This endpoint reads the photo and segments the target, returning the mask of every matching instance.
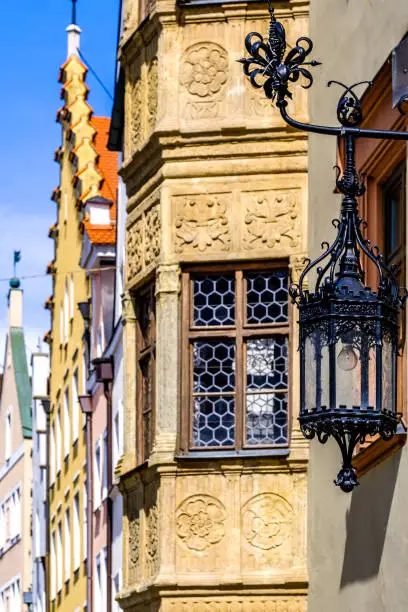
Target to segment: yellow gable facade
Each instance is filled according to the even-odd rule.
[[[77,304],[88,301],[89,291],[86,274],[79,264],[83,239],[79,207],[85,192],[98,195],[102,178],[97,169],[97,155],[91,144],[95,131],[90,122],[92,109],[86,101],[87,90],[85,83],[86,69],[76,54],[71,54],[61,70],[60,79],[62,83],[64,104],[57,116],[62,128],[62,143],[55,156],[60,165],[60,184],[53,194],[57,205],[57,221],[49,233],[55,243],[55,257],[48,269],[53,275],[53,297],[46,303],[52,314],[51,332],[47,336],[51,346],[50,400],[52,409],[50,427],[50,556],[48,593],[51,609],[71,612],[84,609],[86,602],[87,551],[86,532],[86,462],[84,421],[77,396],[86,393],[85,384],[87,350],[84,338],[84,322]],[[79,496],[79,520],[82,528],[74,533],[75,518],[74,499]]]

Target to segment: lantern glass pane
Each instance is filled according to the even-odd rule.
[[[315,350],[316,343],[315,338],[316,334],[307,336],[305,342],[305,401],[304,406],[306,411],[310,410],[316,407],[316,348]]]
[[[368,371],[368,398],[367,405],[362,402],[364,408],[375,409],[376,405],[376,348],[374,344],[369,350]]]
[[[329,351],[329,347],[327,344],[322,347],[321,352],[322,357],[321,362],[321,407],[329,409],[330,407],[330,388]]]
[[[326,335],[320,331],[316,331],[307,337],[305,343],[305,410],[311,410],[315,408],[319,409],[323,406],[329,408],[329,352],[327,344]]]
[[[336,344],[336,358],[335,362],[336,378],[336,403],[339,408],[361,408],[361,368],[360,351],[356,346],[353,333],[347,335]]]
[[[393,346],[392,339],[388,336],[384,336],[382,346],[382,410],[394,411],[393,384],[393,360],[394,362]]]

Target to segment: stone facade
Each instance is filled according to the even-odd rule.
[[[287,128],[269,103],[247,83],[236,60],[243,55],[245,34],[253,30],[267,33],[268,17],[265,6],[249,3],[193,5],[181,9],[163,0],[150,5],[150,17],[138,26],[138,2],[128,0],[124,8],[125,23],[118,54],[125,74],[124,149],[121,173],[128,195],[126,231],[126,281],[123,316],[124,324],[125,379],[124,454],[117,468],[124,497],[124,552],[123,587],[118,599],[123,609],[131,611],[303,612],[306,608],[307,577],[306,558],[306,493],[307,447],[297,427],[297,357],[293,347],[290,353],[291,440],[289,452],[223,456],[221,451],[206,459],[181,453],[180,436],[181,391],[180,276],[185,264],[260,261],[286,262],[295,277],[306,251],[307,187],[307,138]],[[149,461],[138,468],[136,452],[137,424],[135,409],[138,391],[135,379],[137,309],[134,292],[155,277],[156,319],[155,435]],[[308,28],[308,3],[292,1],[277,5],[278,18],[286,23],[290,44]],[[306,119],[306,93],[299,89],[295,110],[300,118]],[[290,337],[297,333],[292,315]]]

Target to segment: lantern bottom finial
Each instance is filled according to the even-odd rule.
[[[352,492],[355,487],[359,485],[357,475],[355,469],[351,466],[343,466],[341,470],[340,470],[334,483],[341,488],[342,491],[348,493]]]

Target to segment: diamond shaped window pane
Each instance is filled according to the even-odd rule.
[[[225,275],[209,275],[197,277],[193,279],[193,324],[196,326],[213,326],[234,325],[235,319],[235,278],[233,274],[227,274]]]
[[[288,321],[288,275],[286,271],[273,271],[275,272],[260,274],[250,273],[246,275],[247,285],[247,323],[252,324],[285,323]]]
[[[276,336],[268,338],[260,338],[248,340],[246,347],[246,367],[247,389],[251,391],[268,389],[285,390],[288,386],[288,338],[285,336]]]
[[[193,398],[193,442],[194,446],[203,447],[221,447],[234,445],[235,427],[235,398],[231,396],[212,396],[208,397],[202,396]]]
[[[287,393],[260,393],[258,394],[248,394],[246,402],[246,441],[248,445],[265,445],[288,444],[288,410]]]
[[[193,391],[200,394],[211,393],[235,392],[235,344],[233,340],[223,340],[221,341],[198,341],[193,344]]]

